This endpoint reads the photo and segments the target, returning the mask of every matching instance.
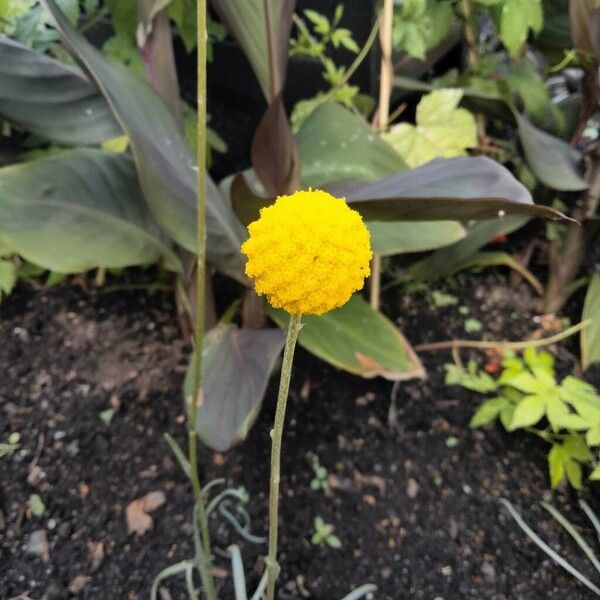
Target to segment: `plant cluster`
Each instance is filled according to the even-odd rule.
[[[510,352],[502,362],[502,371],[496,380],[478,367],[474,361],[470,361],[466,371],[453,364],[446,365],[446,385],[458,385],[478,393],[494,395],[479,406],[470,423],[471,427],[480,427],[498,419],[507,431],[522,429],[538,436],[551,445],[548,455],[548,465],[551,484],[554,489],[566,480],[577,490],[582,489],[584,467],[588,472],[589,480],[600,480],[600,465],[597,448],[600,444],[600,396],[593,386],[571,375],[557,382],[553,356],[547,352],[538,352],[531,346],[525,350],[522,358]]]

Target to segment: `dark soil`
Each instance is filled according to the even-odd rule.
[[[292,386],[283,458],[280,598],[336,600],[361,583],[377,583],[376,599],[575,599],[592,597],[588,591],[550,562],[521,532],[497,501],[503,497],[513,502],[544,539],[593,579],[592,570],[574,543],[536,503],[551,498],[593,544],[593,534],[569,492],[549,492],[544,443],[524,434],[508,435],[496,426],[473,432],[467,424],[479,400],[475,394],[443,385],[443,364],[451,359],[448,353],[422,354],[430,379],[397,385],[381,379],[363,380],[338,371],[299,350]],[[0,459],[0,598],[4,600],[25,594],[33,600],[70,598],[111,599],[148,598],[152,579],[163,568],[192,555],[190,522],[191,490],[161,435],[170,431],[182,445],[186,439],[180,388],[189,349],[181,342],[171,297],[142,291],[84,292],[73,286],[46,291],[20,289],[3,303],[0,313],[0,441],[5,442],[11,432],[21,433],[21,449]],[[247,487],[254,532],[266,532],[269,435],[276,382],[272,382],[264,408],[247,441],[224,456],[201,450],[203,478],[227,477],[230,484]],[[461,277],[443,289],[461,297],[471,316],[484,322],[486,336],[518,338],[538,327],[528,287],[509,288],[500,276]],[[414,343],[466,336],[459,305],[436,310],[426,294],[408,296],[396,287],[385,294],[385,306]],[[125,509],[129,503],[151,491],[164,491],[167,503],[152,514],[153,528],[138,537],[127,532]],[[219,516],[212,520],[221,597],[232,598],[225,548],[238,538]],[[338,550],[312,546],[310,540],[316,515],[333,525],[343,547]],[[243,543],[243,551],[250,584],[257,583],[265,547]],[[329,492],[311,490],[313,473],[306,454],[313,451],[329,473]],[[555,348],[561,371],[572,369],[574,345]],[[177,577],[165,583],[162,598],[187,598]],[[31,516],[27,499],[37,492],[46,506],[43,517]],[[393,397],[398,414],[395,424],[388,426],[388,411]],[[99,415],[109,407],[116,411],[107,425]]]

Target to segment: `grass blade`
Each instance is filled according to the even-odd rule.
[[[151,590],[151,600],[157,600],[159,586],[162,581],[170,577],[181,573],[187,570],[191,566],[193,569],[194,562],[190,560],[185,560],[165,568],[154,579]]]
[[[517,524],[528,537],[545,553],[555,562],[581,582],[584,585],[598,596],[600,596],[600,589],[596,586],[587,578],[564,559],[541,539],[525,522],[509,501],[505,499],[499,500],[507,509]]]
[[[550,513],[556,521],[560,523],[566,531],[570,534],[592,563],[598,572],[600,572],[600,564],[593,550],[570,522],[556,509],[550,504],[545,502],[541,502],[542,507]]]
[[[600,542],[600,520],[590,507],[585,500],[579,498],[579,504],[583,511],[585,512],[595,529]]]
[[[231,561],[235,596],[235,600],[247,600],[246,583],[244,569],[242,561],[240,549],[237,545],[232,545],[227,548],[231,558]]]
[[[373,584],[365,584],[352,592],[343,598],[342,600],[358,600],[367,594],[376,591],[377,587]]]
[[[263,600],[268,580],[268,574],[266,569],[257,587],[255,592],[252,596],[250,600]]]

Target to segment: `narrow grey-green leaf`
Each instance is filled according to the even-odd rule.
[[[150,214],[140,190],[133,162],[128,156],[90,149],[81,149],[0,169],[0,237],[5,244],[30,261],[47,269],[64,273],[80,272],[101,266],[114,268],[153,263],[162,259],[167,267],[178,272],[181,268],[179,261]]]
[[[6,37],[0,37],[0,116],[20,127],[51,141],[67,145],[94,145],[121,134],[121,130],[103,96],[83,72],[24,46]]]
[[[582,365],[584,369],[592,363],[596,363],[600,362],[600,273],[595,273],[592,277],[590,284],[587,291],[582,317],[582,320],[591,319],[591,324],[581,332],[581,347]]]
[[[181,245],[192,252],[196,252],[196,227],[197,167],[195,159],[176,122],[164,103],[150,87],[123,65],[109,61],[71,26],[53,0],[44,0],[55,20],[64,45],[83,66],[100,88],[123,129],[130,139],[143,192],[156,221]],[[206,191],[207,231],[207,260],[220,271],[245,282],[243,271],[244,261],[239,248],[247,233],[226,201],[222,198],[212,180],[208,178]]]

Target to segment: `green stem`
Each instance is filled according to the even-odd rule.
[[[279,566],[277,562],[278,516],[281,451],[286,408],[291,375],[294,352],[298,334],[301,328],[301,315],[292,315],[290,319],[284,353],[274,424],[271,433],[272,442],[271,455],[270,493],[269,506],[269,545],[267,563],[268,582],[267,587],[267,600],[274,600],[276,579],[279,573]]]
[[[197,506],[197,516],[202,533],[203,555],[203,571],[209,575],[204,578],[205,593],[208,600],[216,600],[217,596],[213,578],[210,572],[211,543],[207,514],[198,472],[196,426],[198,403],[200,392],[205,315],[205,290],[206,220],[206,101],[206,0],[198,0],[197,7],[198,53],[197,71],[198,85],[198,161],[197,234],[197,287],[194,361],[192,395],[189,408],[188,421],[188,446],[189,472],[195,502]]]

